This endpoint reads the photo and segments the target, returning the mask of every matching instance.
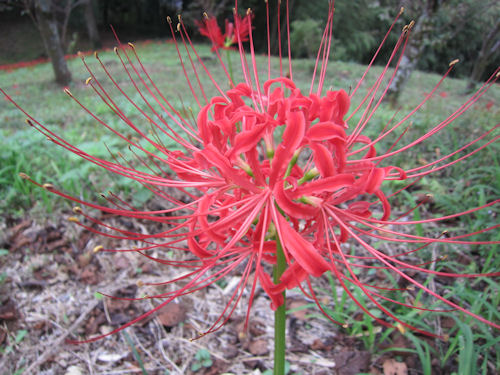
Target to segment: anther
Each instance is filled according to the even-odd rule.
[[[404,7],[401,7],[399,14],[400,15],[404,13]]]
[[[128,45],[133,49],[135,49],[135,45],[133,43],[129,42],[128,41]]]
[[[415,24],[415,21],[413,20],[409,23],[408,28],[411,30]]]
[[[170,16],[167,16],[166,18],[168,23],[171,24],[172,24],[172,21]]]
[[[94,53],[95,58],[98,59],[99,59],[98,53],[96,50]]]
[[[87,85],[92,81],[92,77],[88,77],[85,82],[86,86]]]
[[[459,61],[459,59],[456,59],[454,60],[449,63],[449,67],[451,67],[458,63]]]
[[[76,206],[75,207],[74,206],[72,210],[75,214],[79,214],[83,213],[82,209],[80,208],[82,207]]]
[[[94,253],[96,253],[104,249],[105,248],[101,245],[99,245],[95,247],[94,248],[92,251]]]
[[[77,217],[71,216],[73,217],[69,217],[67,220],[74,223],[80,223],[80,221]]]
[[[177,25],[177,31],[180,32],[181,30],[181,25],[179,22]]]
[[[400,332],[402,334],[404,334],[406,331],[405,327],[402,324],[398,323],[397,322],[396,327]]]
[[[499,78],[500,76],[500,70],[495,76],[495,78]]]
[[[203,12],[203,17],[208,20],[209,18],[207,13],[205,12]]]
[[[49,190],[49,191],[54,189],[54,186],[53,185],[49,183],[46,183],[42,185],[43,188],[47,190]]]
[[[410,285],[406,287],[406,290],[410,291],[414,291],[415,289],[416,288],[412,285]]]
[[[81,58],[82,60],[83,58],[83,53],[80,51],[78,51],[77,54],[77,56]]]
[[[114,49],[113,49],[116,54],[118,54],[118,47],[115,46]]]
[[[344,323],[343,325],[342,323],[342,327],[345,329],[346,329],[350,326],[349,325],[348,323]]]
[[[33,125],[30,119],[26,118],[25,121],[28,125],[33,126]]]
[[[246,15],[249,16],[252,12],[251,8],[248,8],[246,12]]]
[[[22,172],[21,172],[18,174],[20,178],[25,179],[30,179],[30,178],[26,173]]]
[[[182,22],[182,18],[181,14],[178,14],[177,18],[178,16],[178,20],[181,24]]]
[[[443,340],[446,342],[450,341],[449,340],[449,335],[448,334],[444,334],[443,336]]]
[[[138,280],[136,283],[136,284],[138,287],[142,287],[144,284],[145,283],[141,280]]]
[[[448,257],[448,255],[446,254],[442,256],[441,256],[440,260],[443,261],[447,259]]]
[[[68,95],[71,97],[73,97],[73,96],[69,89],[67,88],[66,87],[63,91]]]

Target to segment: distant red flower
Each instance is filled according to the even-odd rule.
[[[411,226],[440,222],[496,205],[499,200],[454,215],[418,220],[406,220],[415,208],[394,218],[389,200],[422,178],[467,158],[498,139],[492,135],[497,126],[454,151],[417,167],[401,167],[391,163],[391,156],[402,154],[439,133],[473,105],[495,81],[497,72],[469,99],[452,114],[414,140],[406,141],[409,118],[436,93],[442,79],[417,107],[397,122],[390,121],[372,139],[363,134],[381,103],[395,73],[389,73],[390,63],[400,64],[396,54],[405,48],[410,29],[406,27],[400,35],[393,52],[380,76],[359,101],[359,105],[351,109],[351,99],[364,81],[366,72],[349,95],[343,90],[324,90],[331,41],[333,10],[331,6],[309,90],[300,90],[294,82],[291,58],[286,72],[280,57],[278,78],[271,78],[271,55],[268,61],[267,77],[262,84],[251,42],[249,58],[241,47],[242,82],[234,83],[221,60],[222,68],[230,82],[229,90],[218,84],[192,44],[181,20],[177,28],[187,51],[193,74],[188,74],[185,58],[179,52],[179,58],[193,102],[198,105],[196,122],[185,116],[156,87],[132,44],[115,49],[142,103],[135,103],[115,79],[110,80],[124,97],[116,101],[90,68],[87,83],[118,118],[135,133],[136,137],[126,136],[85,106],[66,89],[67,94],[97,121],[130,146],[135,162],[115,157],[110,160],[91,155],[70,143],[28,114],[28,122],[54,143],[109,171],[138,183],[164,200],[166,208],[153,211],[133,206],[114,195],[107,196],[108,205],[93,204],[65,194],[50,184],[41,184],[24,175],[30,181],[79,205],[75,210],[83,219],[71,218],[79,225],[96,234],[141,243],[138,247],[117,250],[97,247],[96,251],[133,251],[153,261],[187,270],[179,277],[164,284],[181,284],[167,292],[149,297],[162,301],[155,308],[112,332],[116,332],[151,314],[176,298],[208,286],[232,273],[238,272],[240,282],[219,317],[206,332],[216,331],[228,320],[250,284],[246,297],[250,311],[258,284],[268,294],[273,309],[283,304],[282,290],[298,287],[324,311],[314,292],[310,279],[329,271],[336,277],[336,281],[362,310],[383,325],[405,327],[433,335],[403,320],[382,301],[426,311],[439,310],[395,299],[392,294],[408,289],[370,281],[363,277],[365,271],[374,271],[413,286],[442,302],[451,310],[459,310],[496,328],[500,326],[478,315],[422,283],[419,274],[452,277],[500,276],[500,272],[485,274],[464,274],[434,270],[429,264],[440,261],[414,262],[410,256],[433,244],[494,244],[500,241],[474,241],[467,238],[499,227],[494,226],[472,233],[443,237],[412,234]],[[251,39],[251,15],[241,19],[235,15],[236,28],[226,23],[226,32],[223,36],[214,19],[207,19],[201,32],[210,37],[216,48],[227,48],[236,40]],[[103,223],[79,207],[86,207],[115,215],[161,223],[163,229],[156,233],[137,232]],[[288,267],[277,284],[271,280],[270,270],[275,263],[280,243]],[[353,286],[361,290],[371,304],[383,311],[384,317],[378,317],[352,293]],[[134,107],[152,129],[142,127],[128,116],[123,101]],[[405,181],[401,189],[391,194],[384,192],[383,183],[392,180]],[[205,73],[217,95],[208,97],[199,72]],[[176,250],[183,258],[168,258],[168,250]],[[167,148],[164,141],[174,141],[177,147]],[[183,198],[169,192],[172,188],[182,192]],[[111,77],[105,64],[96,56],[104,71]],[[389,253],[381,242],[393,245]],[[355,114],[361,114],[357,123],[352,119]],[[176,47],[177,41],[169,18]]]
[[[235,11],[234,16],[234,23],[229,21],[227,18],[225,21],[225,31],[223,35],[215,17],[211,17],[205,14],[203,21],[195,21],[195,22],[199,29],[200,34],[209,38],[213,44],[212,51],[220,48],[225,49],[230,49],[233,45],[238,43],[238,41],[243,42],[248,41],[249,31],[249,26],[251,21],[250,17],[245,17],[242,19]]]

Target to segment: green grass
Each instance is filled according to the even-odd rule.
[[[52,183],[62,190],[80,198],[95,200],[101,192],[111,190],[141,206],[152,196],[139,185],[111,175],[58,147],[24,123],[25,116],[5,100],[0,100],[0,160],[0,209],[3,215],[25,216],[34,211],[56,214],[71,207],[70,203],[57,198],[19,178],[18,174],[22,171],[41,183]],[[124,142],[94,120],[52,82],[52,73],[50,64],[42,64],[35,67],[0,73],[1,86],[29,113],[49,128],[86,152],[111,160],[107,147],[117,156],[118,151],[130,160],[133,156]],[[425,206],[414,212],[414,218],[455,213],[497,199],[500,194],[500,148],[498,142],[474,156],[421,181],[408,193],[395,200],[395,207],[403,212],[414,205],[415,194],[433,192],[435,201],[433,210]],[[483,324],[458,315],[456,326],[452,329],[449,342],[435,349],[419,336],[408,334],[415,348],[410,349],[419,357],[424,375],[430,372],[431,358],[439,358],[443,367],[451,361],[458,374],[467,373],[487,374],[488,362],[500,367],[500,350],[495,332]],[[500,89],[497,84],[447,130],[402,155],[394,156],[390,163],[407,168],[448,153],[495,125],[499,118]],[[196,104],[184,81],[173,44],[153,43],[136,46],[143,62],[159,88],[179,112],[196,112]],[[467,98],[462,94],[466,81],[450,79],[444,82],[438,93],[446,92],[446,98],[438,95],[427,103],[413,118],[412,126],[402,140],[402,144],[419,136],[451,114]],[[480,280],[452,283],[446,291],[451,296],[456,296],[476,313],[496,322],[500,321],[498,310],[500,285],[492,280]],[[335,307],[327,311],[336,319],[349,321],[348,334],[359,336],[367,349],[376,352],[379,343],[390,338],[391,329],[379,333],[370,318],[354,322],[351,318],[358,309],[344,294],[338,295],[331,279]],[[70,87],[71,92],[88,108],[127,137],[135,137],[136,133],[116,117],[108,107],[99,101],[84,81],[89,75],[78,58],[69,62],[74,80]],[[466,233],[496,224],[500,213],[497,206],[438,226],[434,231],[452,230],[456,233]],[[438,75],[415,72],[401,99],[400,118],[421,101],[439,79]],[[349,90],[363,73],[364,67],[353,63],[331,62],[325,86]],[[497,246],[471,246],[464,250],[483,262],[468,264],[466,272],[494,272],[500,269]],[[100,52],[101,60],[124,89],[144,111],[147,107],[140,99],[113,52]],[[393,115],[394,110],[383,104],[363,134],[373,137],[377,135]],[[399,306],[394,313],[423,328],[433,329],[431,315]],[[294,80],[301,89],[308,90],[313,64],[311,60],[295,60]],[[226,80],[208,46],[199,46],[199,53],[217,81],[227,88]],[[151,128],[131,102],[120,98],[120,109],[146,134]],[[448,269],[464,271],[464,266],[456,261],[457,250],[450,246],[440,246],[439,255],[449,254]],[[116,94],[94,58],[90,55],[87,60],[107,89]],[[500,232],[494,231],[477,237],[486,240],[500,240]],[[368,82],[380,73],[381,67],[374,67],[368,77]],[[168,138],[161,137],[168,148],[179,147]],[[402,186],[396,182],[387,185],[387,190],[392,191]],[[266,59],[258,55],[258,63],[263,69],[266,65]],[[362,85],[356,100],[367,90],[368,85]],[[389,140],[381,142],[381,150],[391,146]],[[417,227],[418,234],[428,234],[425,228]],[[151,145],[140,143],[151,152],[155,151]],[[486,108],[490,100],[497,104],[490,109]],[[362,292],[354,290],[355,295],[363,300]],[[351,126],[359,118],[359,114],[351,120]],[[209,89],[207,95],[214,95],[215,90]],[[436,269],[444,266],[439,262]],[[398,297],[405,298],[402,291]]]

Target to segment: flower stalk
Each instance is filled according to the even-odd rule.
[[[286,289],[282,293],[284,303],[275,310],[275,329],[274,370],[274,375],[284,375],[285,373],[286,334]],[[281,278],[287,267],[286,259],[283,250],[281,243],[278,236],[276,236],[276,264],[273,271],[274,283],[279,284]]]

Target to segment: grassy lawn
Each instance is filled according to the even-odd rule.
[[[74,196],[95,201],[101,199],[100,194],[111,190],[135,205],[144,206],[153,198],[151,193],[126,179],[113,176],[52,143],[25,123],[25,115],[6,100],[0,99],[0,210],[3,224],[30,216],[41,222],[71,212],[72,204],[22,180],[18,175],[24,172],[40,183],[51,183]],[[451,336],[449,341],[437,343],[412,333],[405,334],[410,346],[396,350],[397,343],[391,341],[394,330],[382,331],[366,318],[360,318],[345,332],[374,356],[382,356],[388,353],[410,353],[419,358],[411,373],[431,374],[431,366],[437,366],[459,374],[474,373],[488,374],[500,367],[500,350],[498,334],[494,329],[457,313],[446,324],[430,315],[399,306],[395,312],[432,330],[438,327]],[[53,73],[49,64],[40,65],[8,72],[0,71],[0,85],[22,108],[52,131],[83,150],[96,156],[111,159],[109,151],[132,158],[127,143],[102,126],[52,82]],[[420,181],[411,190],[392,202],[394,211],[403,212],[414,206],[421,194],[432,193],[433,203],[424,205],[413,213],[414,219],[445,215],[466,210],[496,199],[500,196],[500,144],[496,142],[473,156]],[[500,121],[500,88],[497,83],[465,113],[446,129],[410,151],[392,158],[391,164],[407,168],[424,164],[449,153],[488,130]],[[180,113],[196,113],[197,105],[185,83],[174,44],[155,41],[136,45],[139,56],[159,89]],[[411,118],[412,125],[403,137],[403,144],[417,138],[444,119],[469,98],[463,94],[466,84],[463,80],[447,79],[428,103]],[[499,322],[500,285],[492,279],[459,279],[456,283],[447,285],[446,292],[472,311],[493,321]],[[464,272],[497,272],[500,268],[497,245],[462,247],[458,249],[448,245],[429,249],[434,257],[449,255],[445,270],[460,270]],[[82,105],[127,137],[136,137],[136,133],[116,117],[85,82],[89,75],[79,58],[68,61],[74,79],[69,89]],[[419,235],[447,230],[456,234],[472,232],[497,224],[500,211],[497,205],[457,220],[449,220],[431,228],[416,227]],[[440,79],[438,75],[415,71],[402,96],[396,119],[400,119],[422,101]],[[349,91],[363,74],[365,67],[357,64],[332,61],[329,66],[325,86]],[[147,110],[113,50],[98,53],[100,60],[120,86],[141,109]],[[376,136],[393,116],[395,110],[383,103],[364,132],[369,137]],[[209,47],[201,44],[197,51],[217,82],[227,89],[226,79]],[[294,81],[303,90],[308,90],[314,62],[309,60],[295,60],[294,65]],[[136,126],[148,133],[150,127],[132,103],[122,97],[116,102]],[[99,81],[118,99],[119,94],[93,55],[87,55],[86,60]],[[337,295],[342,304],[336,304],[332,314],[347,316],[356,315],[357,307],[342,295]],[[350,107],[354,109],[382,68],[373,67]],[[500,240],[500,231],[494,230],[474,238],[491,241]],[[201,74],[208,98],[216,93],[205,76]],[[267,57],[257,56],[257,64],[263,72],[267,65]],[[162,140],[169,149],[179,147],[171,140],[164,136]],[[0,254],[0,265],[8,264],[5,258],[10,256],[8,251]],[[390,147],[395,138],[379,144],[381,150]],[[396,190],[399,186],[397,182],[387,185],[387,191]],[[238,61],[237,53],[232,53],[232,62]],[[333,285],[329,294],[338,293]],[[360,112],[350,122],[355,124]],[[429,277],[428,284],[436,282]],[[497,130],[489,139],[499,134]],[[144,143],[144,147],[155,150]],[[439,263],[438,269],[445,267]]]

